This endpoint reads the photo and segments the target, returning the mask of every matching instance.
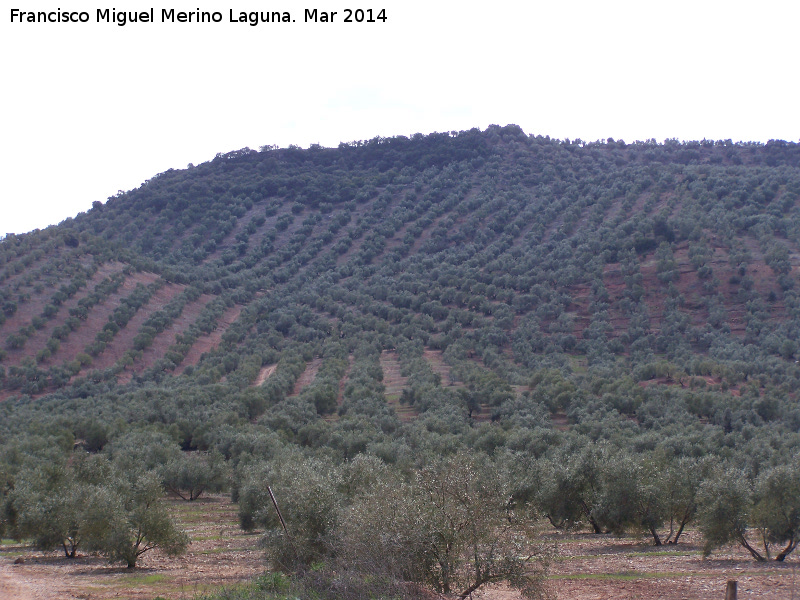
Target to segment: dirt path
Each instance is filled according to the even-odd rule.
[[[0,564],[0,597],[4,600],[37,600],[41,598],[46,598],[45,594],[46,592],[43,585],[32,585],[17,573],[19,566],[14,564],[12,560],[3,560]]]

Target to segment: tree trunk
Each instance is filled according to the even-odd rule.
[[[798,540],[791,540],[787,546],[775,557],[775,561],[779,562],[783,562],[788,555],[795,549],[798,544]]]
[[[752,547],[742,535],[739,539],[740,544],[749,551],[756,561],[760,562],[764,562],[765,558],[756,550]]]
[[[596,521],[592,515],[590,510],[585,501],[581,500],[581,507],[589,522],[593,529],[595,534],[602,534],[603,532]]]
[[[478,580],[467,588],[467,589],[460,594],[459,595],[460,600],[465,600],[466,597],[470,595],[482,585],[487,582],[485,581]]]
[[[77,549],[77,543],[70,543],[69,546],[65,540],[62,545],[66,558],[70,559],[71,558],[75,558]]]
[[[662,546],[662,542],[658,533],[655,528],[655,527],[650,526],[650,531],[653,537],[655,542],[655,546]]]
[[[553,518],[549,515],[545,515],[547,519],[550,523],[555,529],[560,530],[564,528],[565,524],[564,522],[556,523]]]
[[[589,516],[589,522],[593,528],[595,534],[602,534],[603,532],[593,517]]]
[[[671,544],[677,544],[687,522],[687,520],[683,520],[685,521],[682,521],[675,537]]]

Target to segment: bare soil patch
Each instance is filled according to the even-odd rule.
[[[623,298],[627,286],[625,282],[621,267],[619,263],[610,263],[603,266],[603,284],[609,296],[609,321],[613,329],[612,335],[618,336],[627,331],[630,324],[630,316],[620,306],[620,302]]]
[[[403,389],[406,387],[408,378],[401,374],[401,366],[399,355],[394,351],[382,351],[380,359],[380,363],[383,373],[383,382],[385,389],[384,393],[388,404],[394,409],[398,417],[401,422],[409,422],[418,416],[418,412],[411,406],[400,402]]]
[[[592,315],[589,309],[592,299],[591,297],[592,293],[590,287],[586,285],[581,284],[570,287],[569,292],[571,297],[570,304],[566,312],[572,317],[572,333],[577,337],[582,337],[584,331],[591,323]]]
[[[253,385],[256,386],[260,386],[264,384],[275,371],[277,367],[277,364],[271,364],[263,367],[260,371]]]
[[[739,547],[730,547],[715,553],[710,558],[703,558],[699,533],[690,530],[677,545],[654,547],[651,539],[635,536],[617,537],[591,534],[545,534],[544,539],[555,547],[556,558],[551,567],[551,582],[559,597],[580,600],[613,598],[617,599],[722,600],[725,596],[726,582],[731,579],[738,581],[739,598],[791,598],[793,579],[797,558],[792,558],[784,564],[774,562],[759,564],[752,560],[747,552]],[[796,588],[795,597],[800,593]]]
[[[125,352],[133,347],[133,340],[146,320],[156,311],[163,309],[165,305],[183,290],[184,286],[176,284],[166,284],[154,293],[148,302],[137,311],[124,328],[120,330],[108,344],[103,352],[94,359],[90,368],[97,369],[104,369],[112,366],[122,357]]]
[[[54,364],[64,363],[75,358],[77,354],[84,351],[87,345],[91,343],[107,322],[114,309],[118,307],[121,300],[130,294],[135,289],[137,284],[149,285],[158,279],[157,274],[140,272],[127,277],[118,290],[103,301],[95,306],[89,311],[87,319],[74,331],[62,340],[59,348],[47,363]]]
[[[188,329],[199,317],[203,309],[215,296],[203,294],[197,300],[186,305],[180,315],[174,320],[172,324],[154,338],[152,344],[143,351],[141,359],[137,361],[132,370],[128,373],[129,377],[134,373],[140,373],[151,366],[166,354],[170,347],[175,344],[177,335]]]
[[[300,394],[302,390],[313,382],[322,363],[322,358],[314,358],[311,363],[307,363],[305,371],[300,375],[295,383],[292,394],[294,396]]]
[[[24,301],[20,301],[15,297],[11,297],[17,304],[17,309],[11,316],[7,317],[4,323],[0,327],[0,340],[2,340],[2,347],[5,348],[5,340],[9,335],[17,333],[20,329],[31,324],[33,318],[41,315],[46,305],[50,304],[52,294],[61,285],[70,283],[70,278],[65,278],[56,283],[52,288],[48,288],[38,294],[34,292]],[[69,312],[63,303],[59,308],[59,312],[53,320],[63,320]],[[24,349],[18,353],[26,357],[29,353],[27,349],[28,340]],[[85,288],[75,295],[81,297],[86,293]],[[12,351],[8,355],[18,354]]]
[[[56,327],[62,325],[70,315],[69,310],[78,306],[79,301],[88,296],[103,279],[122,270],[122,263],[106,263],[99,268],[83,288],[70,298],[63,302],[54,318],[48,319],[43,327],[35,332],[26,342],[23,349],[9,351],[5,363],[11,365],[18,365],[23,358],[35,356],[38,351],[44,348],[47,341],[51,336]],[[33,311],[39,311],[29,317],[32,318],[40,315],[45,306],[49,304],[53,289],[48,289],[42,293],[31,297],[31,301],[24,305],[27,309],[24,314],[29,314]],[[30,319],[20,325],[24,326],[30,324]]]
[[[383,373],[383,383],[385,387],[385,396],[390,397],[395,396],[399,397],[406,386],[408,377],[401,375],[401,366],[399,357],[396,352],[387,350],[382,352],[379,360]]]
[[[434,372],[440,376],[442,386],[465,387],[463,382],[459,381],[452,376],[451,371],[451,367],[444,362],[442,352],[437,350],[424,350],[423,355],[425,359],[429,364]]]
[[[219,344],[224,334],[233,322],[235,322],[242,310],[243,306],[235,305],[224,312],[219,319],[215,329],[208,334],[198,338],[187,353],[184,359],[177,370],[179,371],[189,365],[197,365],[203,354],[216,348]]]

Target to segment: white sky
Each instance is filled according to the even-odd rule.
[[[553,0],[488,1],[396,0],[357,2],[242,1],[235,4],[198,0],[193,4],[134,0],[117,3],[117,11],[154,9],[157,23],[118,25],[95,22],[96,10],[110,4],[11,0],[0,17],[0,147],[0,232],[22,232],[56,223],[168,169],[209,161],[219,152],[266,145],[335,146],[341,141],[518,123],[527,133],[591,141],[611,137],[624,140],[667,139],[800,140],[798,42],[800,3],[795,0],[748,2],[695,0],[581,1]],[[90,24],[11,24],[10,7],[28,10],[87,10]],[[229,22],[228,13],[263,9],[291,11],[297,23],[249,25]],[[222,24],[159,23],[161,9],[221,11]],[[344,24],[344,7],[386,8],[387,23]],[[303,23],[304,8],[339,11],[332,24]]]

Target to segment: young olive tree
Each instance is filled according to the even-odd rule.
[[[163,482],[168,491],[187,501],[194,501],[206,492],[216,492],[224,489],[226,482],[226,475],[224,461],[221,455],[215,451],[211,453],[181,453],[168,463],[163,469]]]
[[[339,489],[341,478],[340,469],[329,461],[304,457],[299,453],[288,453],[270,462],[256,462],[243,467],[238,475],[239,513],[240,526],[247,531],[259,526],[265,529],[265,541],[270,559],[276,567],[289,571],[302,571],[313,563],[323,560],[328,554],[327,540],[335,526],[339,507],[344,499]]]
[[[163,502],[164,491],[157,474],[150,472],[131,474],[128,478],[119,478],[98,492],[87,541],[90,548],[106,556],[110,562],[124,562],[128,568],[134,568],[140,556],[156,547],[170,557],[185,553],[189,543],[189,537],[175,525]]]

